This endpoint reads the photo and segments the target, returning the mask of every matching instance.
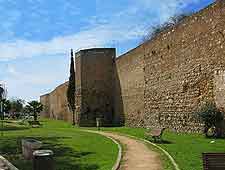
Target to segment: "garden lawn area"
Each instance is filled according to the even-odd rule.
[[[53,150],[54,154],[54,158],[56,163],[56,170],[108,170],[112,168],[117,158],[118,150],[117,145],[115,144],[109,139],[97,134],[93,134],[85,132],[80,131],[79,128],[74,128],[69,124],[62,121],[44,120],[40,122],[44,125],[39,128],[30,128],[26,125],[21,125],[16,122],[5,122],[5,127],[3,132],[3,136],[0,136],[0,154],[7,158],[11,162],[20,170],[32,170],[32,165],[31,161],[24,160],[21,154],[21,139],[26,138],[33,138],[39,140],[43,142],[43,149],[49,149]]]
[[[201,170],[203,169],[202,164],[202,153],[205,152],[225,152],[225,139],[208,139],[204,137],[206,136],[199,134],[193,134],[177,133],[166,130],[163,135],[163,140],[165,140],[165,144],[158,144],[158,145],[171,154],[179,166],[181,170]],[[134,128],[122,127],[120,128],[101,128],[101,130],[106,131],[117,132],[119,133],[131,135],[136,137],[145,139],[145,133],[146,129],[140,128]],[[168,163],[169,160],[162,156],[162,160],[167,161],[162,163],[165,165],[163,165],[165,170],[171,170],[172,168],[169,162]],[[147,140],[152,140],[151,138]],[[210,141],[216,141],[214,142],[210,143],[212,142]]]

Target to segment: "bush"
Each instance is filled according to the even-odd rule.
[[[204,132],[207,138],[208,137],[216,137],[218,138],[223,137],[224,134],[222,125],[224,118],[224,113],[220,110],[217,108],[215,104],[210,102],[206,102],[201,108],[198,113],[199,116],[201,120],[205,123],[205,127]]]

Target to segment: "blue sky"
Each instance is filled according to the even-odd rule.
[[[70,47],[76,51],[83,48],[100,47],[116,47],[118,54],[124,53],[130,49],[136,47],[140,40],[152,26],[165,22],[172,16],[183,12],[187,13],[197,11],[215,1],[211,0],[162,0],[158,1],[152,0],[119,0],[115,1],[111,0],[19,0],[0,0],[0,69],[0,81],[5,82],[8,88],[8,96],[22,98],[28,100],[39,99],[40,94],[46,93],[52,90],[58,85],[64,82],[68,79],[69,69],[69,61]]]

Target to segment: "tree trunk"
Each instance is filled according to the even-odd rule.
[[[79,116],[77,112],[76,114],[76,119],[77,125],[79,128]]]
[[[73,109],[73,127],[76,123],[75,122],[75,111]]]
[[[34,121],[37,121],[37,113],[34,113]]]

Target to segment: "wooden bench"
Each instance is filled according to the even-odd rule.
[[[157,128],[153,129],[150,131],[145,133],[146,136],[149,136],[153,138],[154,140],[155,143],[157,140],[162,140],[162,136],[164,131],[166,128],[158,128],[156,129]]]
[[[225,153],[204,153],[202,154],[203,162],[203,170],[225,170]]]
[[[28,121],[29,125],[33,127],[34,126],[42,126],[42,123],[41,125],[39,121]]]

